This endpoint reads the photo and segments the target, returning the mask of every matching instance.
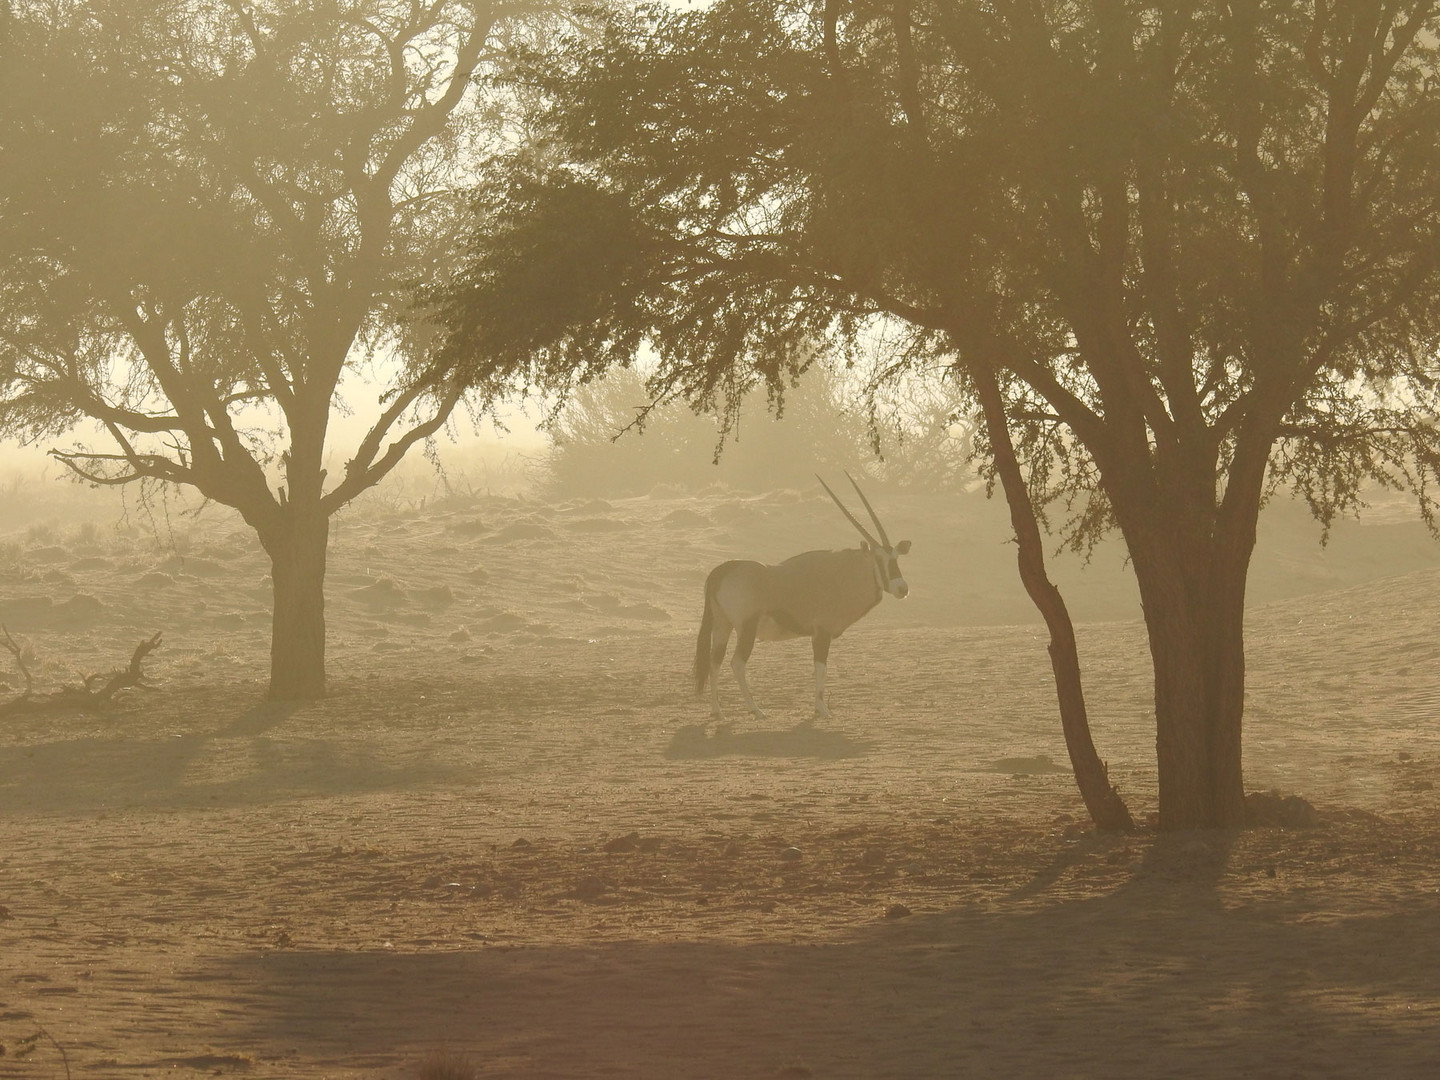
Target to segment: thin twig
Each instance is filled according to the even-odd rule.
[[[66,1080],[71,1080],[71,1072],[68,1060],[68,1056],[64,1048],[44,1026],[38,1026],[39,1032],[52,1043],[62,1057],[62,1063],[65,1070]]]

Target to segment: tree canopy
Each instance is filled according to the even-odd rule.
[[[1061,497],[1076,508],[1070,527],[1078,541],[1118,525],[1133,557],[1154,655],[1162,824],[1169,829],[1238,824],[1243,816],[1241,750],[1244,585],[1261,501],[1279,484],[1300,490],[1323,521],[1357,506],[1368,481],[1410,487],[1428,520],[1440,449],[1433,420],[1440,325],[1440,89],[1434,77],[1440,19],[1436,3],[1398,0],[1152,4],[939,0],[780,2],[727,0],[694,12],[659,5],[603,14],[559,49],[529,56],[520,80],[540,96],[531,141],[475,197],[478,223],[465,271],[434,300],[451,328],[448,368],[483,386],[560,385],[629,359],[644,340],[660,355],[651,390],[723,408],[757,378],[782,387],[823,344],[843,352],[881,323],[903,329],[891,352],[893,371],[939,357],[979,406],[989,387],[1038,507]]]
[[[275,566],[276,602],[272,694],[307,697],[323,690],[323,582],[327,519],[443,426],[463,391],[428,365],[435,333],[412,303],[418,287],[442,277],[454,260],[461,182],[497,129],[471,76],[492,57],[509,22],[538,5],[504,0],[68,0],[58,3],[14,2],[0,60],[0,435],[48,441],[81,425],[81,442],[54,452],[80,478],[100,485],[152,480],[195,486],[205,498],[233,507],[256,529]],[[368,429],[330,477],[330,423],[347,375],[363,368],[381,384]]]

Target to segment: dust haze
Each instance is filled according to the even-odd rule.
[[[0,732],[2,1076],[57,1076],[57,1047],[29,1037],[38,1026],[62,1041],[72,1067],[295,1077],[411,1076],[443,1050],[494,1076],[690,1075],[943,1076],[956,1059],[991,1075],[1047,1076],[1123,1029],[1152,1050],[1135,1074],[1211,1075],[1184,1050],[1194,1029],[1223,1034],[1234,1060],[1341,1076],[1362,1054],[1386,1075],[1424,1076],[1432,1055],[1435,867],[1436,761],[1433,610],[1440,597],[1440,553],[1402,504],[1379,500],[1362,519],[1341,521],[1324,547],[1305,509],[1283,502],[1267,510],[1251,586],[1247,777],[1252,788],[1302,793],[1321,813],[1308,827],[1168,838],[1091,834],[1064,760],[1042,628],[1016,579],[1004,505],[982,495],[867,485],[890,533],[912,538],[906,600],[887,599],[832,646],[829,720],[811,724],[809,642],[758,643],[749,676],[771,719],[744,719],[728,668],[720,687],[734,726],[718,731],[686,685],[706,572],[720,561],[851,545],[854,532],[815,482],[765,490],[728,485],[697,445],[693,478],[633,493],[639,474],[587,495],[559,489],[552,451],[452,446],[442,472],[410,467],[336,518],[328,569],[331,695],[298,708],[263,701],[270,635],[268,560],[233,513],[178,496],[94,493],[16,460],[4,481],[0,614],[45,693],[124,664],[137,642],[159,630],[165,641],[143,664],[151,688],[127,690],[108,711],[8,716]],[[1097,744],[1138,814],[1154,807],[1153,734],[1145,634],[1122,553],[1111,543],[1053,564],[1078,621]],[[0,677],[11,695],[22,689],[13,663]]]
[[[3,0],[0,4],[0,1080],[221,1076],[276,1080],[952,1080],[1430,1079],[1440,1075],[1440,503],[1440,108],[1440,3],[1008,4],[977,0],[571,4],[562,0]],[[707,634],[735,623],[728,658]]]

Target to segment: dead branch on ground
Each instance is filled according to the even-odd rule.
[[[33,677],[24,660],[21,647],[16,643],[6,627],[0,625],[0,632],[3,632],[4,638],[3,644],[12,655],[25,681],[25,689],[21,696],[22,699],[29,698],[33,695]]]
[[[134,650],[128,667],[107,674],[99,673],[85,676],[80,687],[64,687],[47,695],[34,693],[33,677],[24,660],[21,647],[14,641],[7,628],[0,626],[4,647],[11,653],[25,680],[25,690],[17,697],[0,705],[0,717],[13,715],[73,711],[98,712],[109,709],[117,692],[128,688],[149,686],[142,668],[144,658],[161,644],[161,631],[141,641]]]

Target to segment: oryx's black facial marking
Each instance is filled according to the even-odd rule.
[[[884,591],[902,600],[908,593],[909,587],[899,566],[899,556],[909,549],[910,541],[904,541],[894,547],[874,546],[867,545],[875,562],[877,584]]]

